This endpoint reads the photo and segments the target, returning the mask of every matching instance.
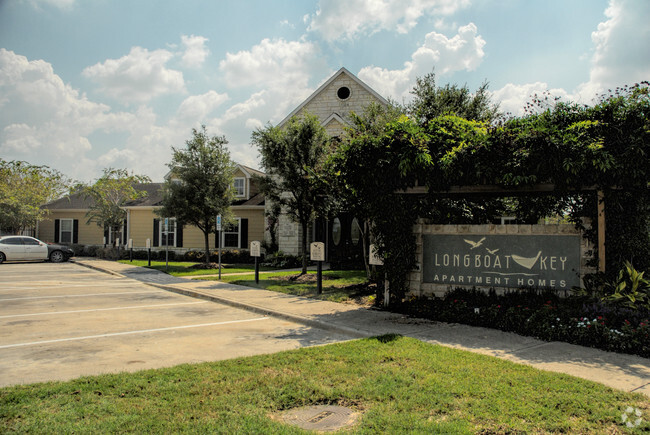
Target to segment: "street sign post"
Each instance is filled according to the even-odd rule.
[[[222,221],[222,217],[221,215],[217,215],[216,222],[216,226],[218,243],[218,261],[219,271],[218,275],[219,281],[221,278],[221,268],[222,270],[221,263],[221,241]]]
[[[377,255],[377,247],[373,243],[369,247],[369,265],[383,265],[383,259]],[[390,295],[389,290],[389,282],[385,274],[384,289],[384,306],[388,308]]]
[[[317,294],[322,294],[322,264],[325,259],[325,244],[322,242],[314,242],[310,244],[310,259],[317,262]]]
[[[250,251],[250,255],[254,257],[255,259],[255,280],[256,284],[259,284],[259,258],[261,255],[261,242],[257,241],[253,241],[251,242]]]

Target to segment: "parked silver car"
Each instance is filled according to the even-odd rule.
[[[6,261],[29,261],[48,260],[55,263],[67,261],[70,257],[74,256],[74,251],[70,248],[66,246],[46,243],[32,237],[22,236],[0,236],[0,264]]]

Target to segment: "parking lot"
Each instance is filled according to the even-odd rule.
[[[54,380],[63,380],[85,375],[130,371],[267,353],[342,340],[348,338],[333,333],[165,291],[128,278],[109,275],[71,263],[5,263],[0,266],[0,386]]]

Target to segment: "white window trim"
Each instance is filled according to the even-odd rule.
[[[173,224],[174,229],[173,233],[174,241],[173,245],[164,245],[163,242],[163,237],[164,223],[165,219],[163,217],[159,222],[159,237],[158,239],[159,243],[159,247],[163,247],[167,246],[172,247],[177,247],[177,231],[178,227],[176,223],[176,218],[169,218],[169,222],[170,226]]]
[[[235,234],[234,232],[230,232],[226,231],[225,230],[221,231],[221,247],[225,248],[240,249],[241,247],[241,218],[235,218],[235,219],[238,223],[237,227],[238,229],[237,233],[236,233],[238,237],[237,246],[235,247],[230,246],[228,247],[225,246],[225,235],[228,234]]]
[[[235,187],[235,181],[239,180],[243,180],[243,193],[241,194],[239,194],[236,190],[235,197],[240,198],[246,198],[247,196],[247,187],[246,178],[244,177],[235,177],[233,181],[233,187]]]
[[[74,219],[67,218],[65,219],[60,219],[59,224],[59,238],[58,236],[59,243],[67,243],[72,244],[74,240]],[[69,232],[63,230],[63,222],[65,221],[69,221],[70,223],[70,241],[68,242],[64,242],[63,239],[63,234]]]

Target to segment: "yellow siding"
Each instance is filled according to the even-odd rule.
[[[54,231],[54,219],[77,219],[79,222],[78,244],[101,244],[103,241],[103,229],[99,227],[94,223],[86,224],[86,211],[51,211],[48,218],[39,222],[38,233],[37,238],[46,242],[54,242],[55,238]]]
[[[142,248],[146,247],[146,239],[150,239],[153,248],[153,221],[157,216],[152,209],[145,209],[141,210],[135,209],[131,209],[129,218],[130,230],[128,237],[133,240],[133,244],[134,248]]]
[[[87,225],[84,211],[65,212],[61,211],[52,211],[48,219],[39,222],[38,238],[47,242],[54,242],[54,219],[79,219],[79,244],[90,245],[101,245],[103,241],[104,231],[94,223]],[[152,247],[154,239],[153,230],[153,220],[158,218],[153,209],[131,209],[129,219],[129,238],[133,239],[134,248],[146,248],[146,239],[151,239]],[[262,205],[258,210],[237,210],[235,206],[232,211],[234,216],[248,219],[249,231],[248,242],[255,240],[264,241],[264,209]],[[203,249],[204,245],[203,233],[197,227],[186,225],[183,229],[183,249]],[[210,248],[215,250],[215,233],[210,233],[209,238]]]
[[[183,229],[183,248],[192,249],[204,249],[204,235],[202,231],[196,227],[187,225]],[[215,247],[215,237],[214,233],[209,233],[209,245],[211,249]]]
[[[233,214],[237,217],[248,219],[248,246],[242,246],[243,249],[250,249],[250,241],[264,241],[264,212],[263,208],[260,210],[238,210],[233,206]]]

